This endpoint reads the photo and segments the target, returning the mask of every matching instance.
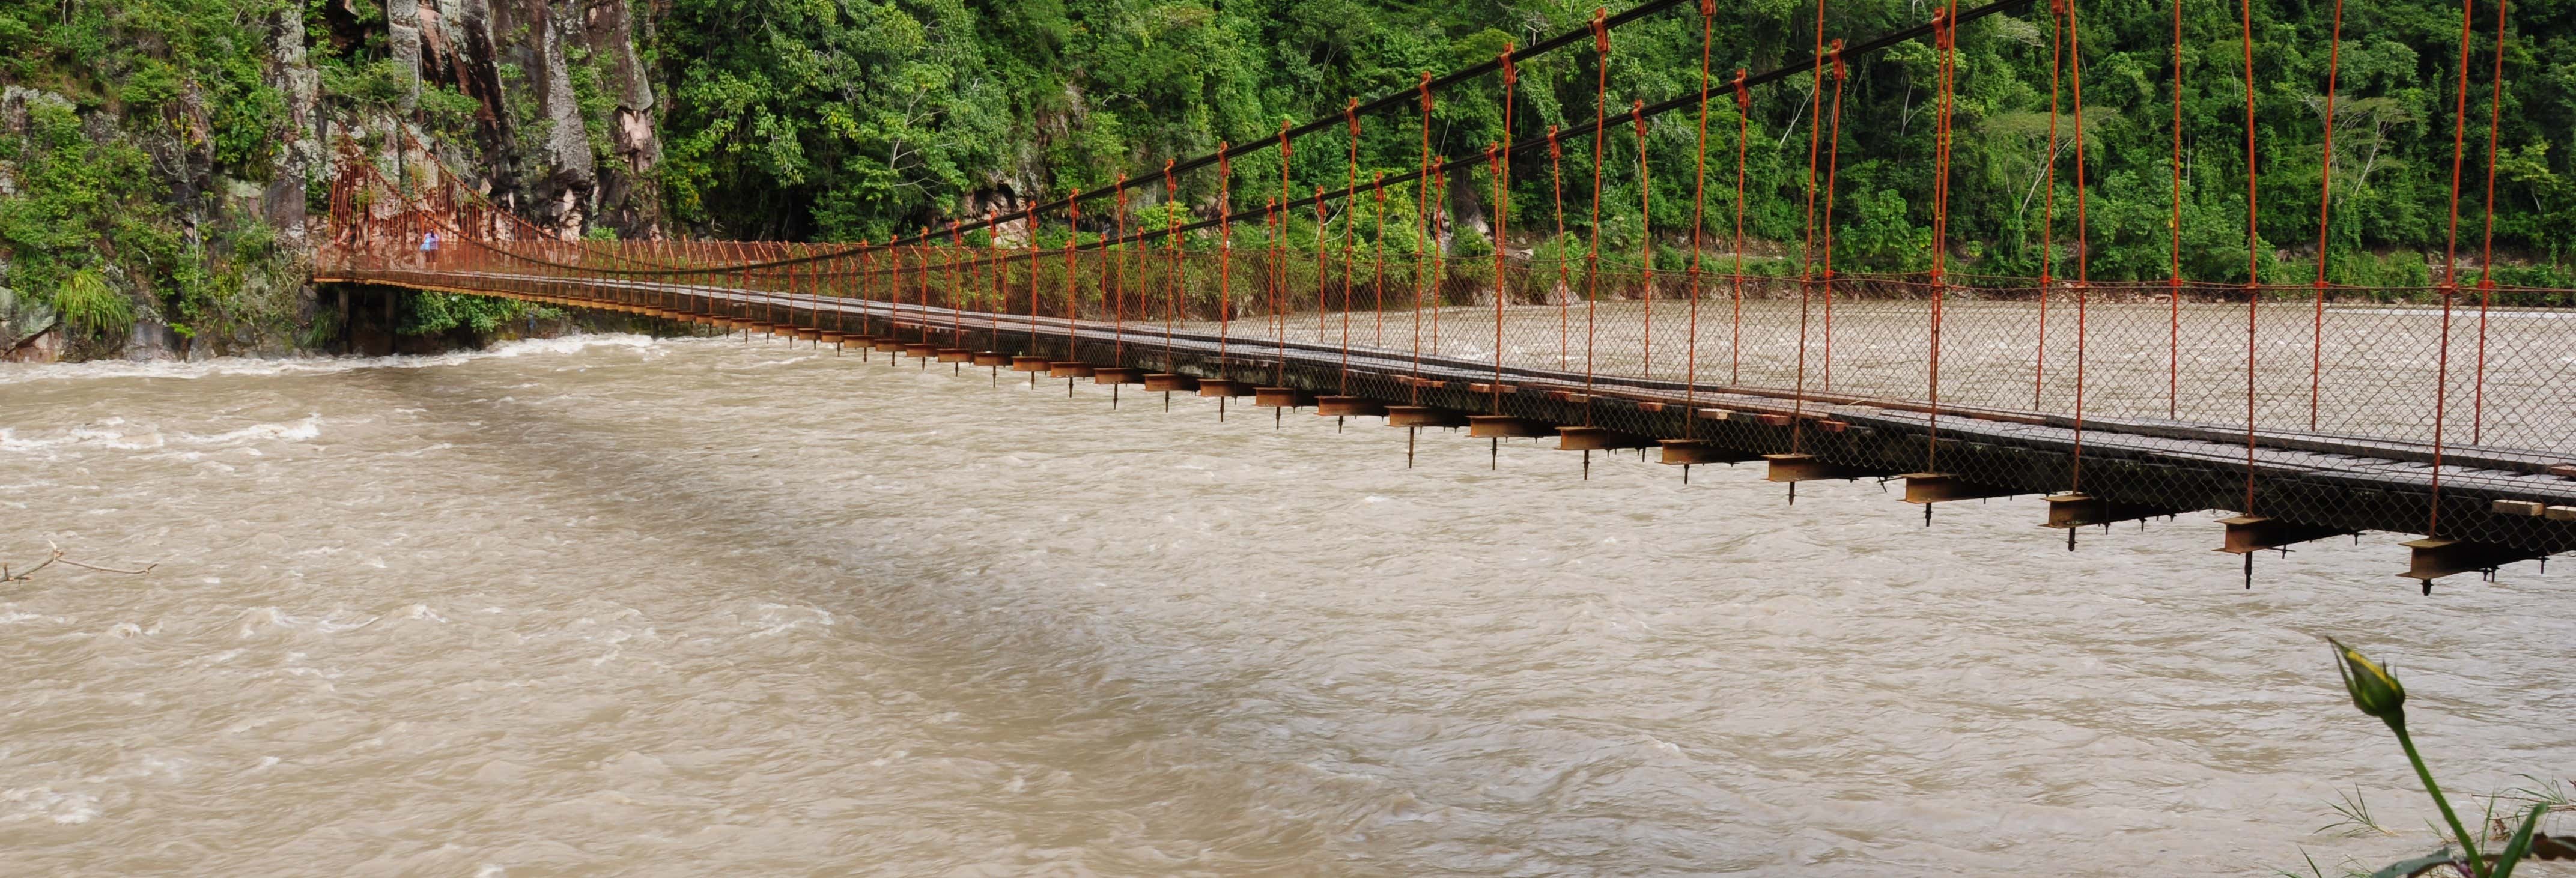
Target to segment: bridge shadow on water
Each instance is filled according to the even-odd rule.
[[[626,366],[559,371],[542,393],[470,379],[474,369],[359,369],[349,378],[474,437],[476,457],[503,461],[530,484],[532,499],[571,518],[598,517],[591,529],[635,535],[642,558],[715,601],[752,600],[821,608],[847,621],[823,631],[845,643],[806,654],[812,663],[859,662],[906,677],[905,686],[960,714],[944,731],[967,730],[962,739],[913,751],[1024,767],[1047,777],[1049,798],[1068,803],[1121,803],[1099,828],[1032,842],[1044,847],[1098,843],[1093,834],[1130,835],[1138,845],[1205,846],[1210,862],[1230,872],[1378,859],[1377,841],[1352,851],[1343,840],[1386,833],[1433,845],[1462,832],[1483,847],[1511,844],[1480,829],[1421,823],[1422,799],[1473,798],[1468,790],[1423,790],[1315,771],[1299,755],[1312,747],[1347,744],[1283,741],[1269,719],[1260,680],[1297,669],[1258,663],[1296,657],[1220,644],[1142,644],[1107,612],[1049,593],[1085,590],[1068,567],[1061,580],[1028,579],[1050,569],[1046,559],[1007,555],[1055,551],[977,531],[914,529],[905,505],[941,500],[872,485],[910,460],[900,455],[871,465],[870,444],[930,441],[932,429],[864,424],[873,394],[938,407],[925,391],[892,387],[916,376],[820,355],[834,385],[852,395],[843,433],[805,413],[793,424],[777,416],[812,381],[789,379],[733,398],[655,404],[652,424],[630,418],[654,391],[625,378],[588,379]],[[772,348],[751,360],[714,365],[738,386],[805,365],[812,354]],[[1022,833],[1066,832],[1067,816],[978,810],[968,817],[1023,822]],[[751,443],[688,435],[728,423],[770,435]],[[870,722],[868,698],[850,698],[841,707],[855,723]],[[1073,515],[1132,515],[1069,498]],[[838,457],[813,455],[819,444],[851,449]],[[971,414],[919,412],[952,423]],[[1712,847],[1699,863],[1727,859]]]
[[[1400,430],[1341,445],[1382,459],[1385,473],[1327,486],[1394,498],[1368,519],[1394,551],[1433,557],[1409,569],[1347,557],[1305,570],[1244,564],[1283,528],[1335,524],[1262,493],[1350,462],[1317,418],[1277,433],[1257,409],[1220,428],[1209,405],[1155,421],[1159,399],[1130,397],[1118,415],[1092,386],[1068,401],[1058,379],[1031,388],[765,343],[679,342],[645,364],[576,362],[497,380],[475,368],[362,370],[355,379],[471,438],[470,457],[501,461],[556,518],[589,518],[671,578],[626,600],[774,602],[826,610],[848,621],[811,630],[786,673],[849,677],[858,691],[887,678],[954,720],[923,725],[914,757],[973,762],[1014,783],[1025,772],[1041,800],[1022,805],[962,788],[932,822],[998,824],[1004,838],[1045,848],[1199,850],[1215,871],[1378,869],[1405,874],[1756,869],[1827,856],[1884,865],[1865,843],[1799,835],[1855,831],[1948,845],[1956,833],[1916,811],[1964,765],[2001,760],[2044,778],[2092,761],[2017,738],[2039,725],[2170,752],[2144,773],[2232,782],[2276,764],[2322,764],[2314,737],[2267,726],[2281,714],[2187,700],[2244,688],[2291,692],[2309,678],[2263,647],[2279,630],[2385,628],[2416,601],[2316,601],[2314,589],[2256,592],[2140,587],[2130,577],[2062,582],[2041,602],[1959,604],[1957,570],[2042,552],[2018,578],[2118,567],[2156,547],[2136,542],[2063,565],[2024,508],[1943,517],[1951,544],[1872,563],[1887,533],[1917,526],[1870,487],[1821,491],[1798,511],[1856,501],[1879,513],[1823,531],[1726,505],[1780,495],[1745,472],[1689,489],[1692,522],[1658,521],[1640,471],[1594,473],[1596,489],[1529,492],[1528,456],[1488,474],[1483,442],[1443,442],[1422,474],[1402,474]],[[1594,600],[1663,602],[1567,563],[1451,567],[1403,510],[1428,493],[1485,536],[1527,534],[1504,554],[1658,553],[1708,567],[1682,606],[1611,607],[1610,618],[1664,629],[1664,639],[1600,638]],[[2158,664],[2189,652],[2185,703],[2123,696],[2139,679],[2066,662],[2070,642],[2115,665]],[[1483,599],[1378,602],[1366,590],[1304,589],[1301,573],[1487,594]],[[2046,846],[2052,821],[2078,820],[2086,795],[2058,793],[2049,803],[2007,802],[2028,824],[1989,831]],[[1173,619],[1180,596],[1157,578],[1213,593],[1277,590],[1277,604],[1199,600],[1256,619]],[[890,723],[878,692],[827,691],[813,708],[837,725]],[[1880,669],[1866,642],[1895,630],[1934,644],[1944,660]],[[1181,475],[1143,495],[1099,488],[1133,454]],[[1597,662],[1571,652],[1640,650],[1621,673],[1656,683],[1579,691]],[[1378,614],[1389,608],[1460,616],[1403,624],[1364,618],[1366,635],[1300,613]],[[1746,685],[1745,705],[1668,689],[1676,684]],[[1238,505],[1185,532],[1152,519],[1218,510],[1166,500]],[[1547,451],[1548,486],[1574,487],[1574,456]],[[1574,579],[1568,591],[1476,580],[1476,575]],[[1635,533],[1687,545],[1611,548],[1601,538]],[[1600,522],[1563,541],[1528,534],[1570,520]],[[912,848],[923,863],[956,856],[946,839]],[[1137,541],[1158,541],[1195,561],[1137,553]],[[2188,808],[2154,818],[2165,826],[2212,820]],[[2077,639],[2116,621],[2118,644]],[[747,644],[719,661],[770,662]],[[1176,862],[1138,860],[1121,868],[1168,873]],[[1641,754],[1640,736],[1690,748]],[[2451,600],[2438,610],[2474,614],[2487,602]]]

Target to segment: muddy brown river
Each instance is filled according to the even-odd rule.
[[[23,571],[55,543],[92,565],[159,564],[142,576],[52,566],[0,593],[0,874],[441,875],[1645,875],[2239,875],[2381,863],[2431,848],[2430,813],[2388,734],[2346,702],[2320,637],[2343,636],[2391,660],[2409,688],[2417,738],[2447,788],[2476,794],[2576,773],[2576,572],[2515,564],[2492,585],[2461,576],[2420,597],[2393,534],[2263,557],[2249,592],[2207,515],[2088,534],[2068,553],[2032,498],[1945,507],[1931,526],[1873,482],[1807,484],[1794,506],[1753,470],[1598,460],[1587,483],[1573,454],[1509,443],[1491,472],[1485,442],[1428,433],[1409,471],[1400,429],[1241,409],[1220,425],[1211,400],[1077,391],[759,342],[601,337],[507,344],[486,353],[388,359],[0,366],[0,559]],[[2357,789],[2387,834],[2318,833]]]

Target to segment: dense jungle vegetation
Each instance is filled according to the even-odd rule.
[[[9,87],[0,111],[0,285],[56,310],[82,336],[115,337],[145,311],[186,334],[282,324],[287,301],[304,280],[277,228],[228,193],[256,200],[271,179],[289,115],[283,95],[262,78],[273,63],[265,13],[280,6],[271,0],[150,0],[116,3],[0,1],[0,82]],[[293,196],[305,181],[288,180]]]
[[[1408,90],[1417,75],[1488,60],[1507,45],[1583,27],[1592,4],[1320,0],[1202,3],[1066,0],[793,5],[761,0],[670,0],[654,51],[670,92],[668,181],[677,217],[779,237],[876,238],[965,212],[968,197],[1004,184],[1043,197],[1159,170],[1161,159],[1273,136],[1280,122],[1338,112],[1346,99]],[[2398,0],[2345,8],[2338,58],[2331,277],[2355,284],[2425,284],[2447,234],[2460,6]],[[2080,9],[2092,270],[2096,278],[2163,278],[2168,271],[2173,111],[2170,6],[2118,0]],[[2037,274],[2053,50],[2046,4],[1962,29],[1950,235],[1968,271]],[[1852,63],[1844,88],[1836,208],[1838,262],[1855,270],[1916,271],[1929,265],[1936,53],[1916,42]],[[2569,3],[2536,1],[2512,7],[2496,168],[2496,242],[2519,263],[2498,280],[2562,284],[2576,194],[2561,143],[2576,134],[2576,53],[2569,50]],[[2313,273],[2332,2],[2254,0],[2254,106],[2263,279],[2299,283]],[[2245,76],[2236,3],[2182,0],[2183,272],[2196,280],[2246,279]],[[1801,237],[1807,168],[1808,78],[1757,91],[1748,116],[1748,234],[1775,243]],[[1697,90],[1699,20],[1687,6],[1614,31],[1607,92],[1613,109]],[[1722,4],[1713,39],[1715,77],[1804,57],[1814,35],[1811,4]],[[1523,62],[1514,110],[1514,137],[1591,121],[1596,58],[1586,45]],[[1687,241],[1698,122],[1686,110],[1654,119],[1648,140],[1655,238]],[[1498,76],[1440,96],[1432,133],[1435,151],[1462,156],[1504,136]],[[2463,239],[2475,240],[2482,201],[2494,6],[2483,5],[2472,44]],[[1634,252],[1641,222],[1634,142],[1623,127],[1601,169],[1604,250]],[[1927,20],[1930,3],[1861,0],[1829,6],[1824,34],[1854,42]],[[1418,166],[1418,120],[1402,115],[1365,119],[1360,176]],[[1515,162],[1512,231],[1554,227],[1546,156]],[[1291,192],[1346,184],[1345,145],[1338,130],[1297,145]],[[2061,95],[2056,230],[2061,261],[2073,232],[2072,81]],[[1586,226],[1592,194],[1589,144],[1568,144],[1563,171],[1570,226]],[[1236,163],[1238,207],[1278,189],[1275,153]],[[1732,167],[1712,168],[1707,220],[1716,241],[1732,233]],[[1732,158],[1735,107],[1721,84],[1709,112],[1709,154]],[[1486,182],[1453,185],[1453,206],[1474,209]],[[1187,182],[1189,199],[1210,201],[1215,182],[1204,172]],[[1411,192],[1389,202],[1410,219]]]
[[[1347,99],[1408,91],[1418,76],[1488,60],[1505,47],[1584,26],[1591,3],[1367,0],[837,0],[656,0],[627,7],[656,101],[663,228],[680,235],[823,240],[873,238],[1160,169],[1164,159],[1274,136],[1281,122],[1337,113]],[[275,288],[284,259],[280,233],[222,194],[318,185],[329,169],[277,160],[289,113],[274,70],[295,63],[317,71],[322,112],[346,119],[398,112],[426,130],[467,136],[483,117],[510,116],[518,140],[543,139],[545,120],[522,104],[486,105],[433,81],[399,112],[406,71],[388,69],[382,41],[327,38],[323,12],[336,8],[340,27],[383,27],[378,6],[327,0],[0,0],[0,79],[20,88],[0,131],[0,254],[8,287],[113,323],[102,282],[175,323],[254,319],[242,290]],[[2337,59],[2331,277],[2352,284],[2423,285],[2446,240],[2462,9],[2433,0],[2392,0],[2346,7]],[[2073,254],[2072,87],[2062,90],[2055,193],[2043,191],[2055,29],[2045,2],[1962,30],[1950,234],[1958,272],[2037,274],[2043,218],[2053,193],[2057,260]],[[2170,5],[2104,0],[2080,8],[2091,268],[2097,279],[2165,276],[2174,108]],[[2501,282],[2567,285],[2576,190],[2564,143],[2576,137],[2576,23],[2565,0],[2533,0],[2510,7],[2493,197]],[[1929,265],[1936,54],[1922,41],[1853,61],[1843,87],[1833,204],[1838,265],[1856,271],[1920,271]],[[2332,0],[2252,0],[2253,90],[2263,279],[2306,281],[2315,244]],[[2195,279],[2240,283],[2246,276],[2245,81],[2237,3],[2181,0],[2182,272]],[[1648,226],[1665,249],[1687,244],[1698,122],[1688,110],[1653,119],[1647,145],[1652,216],[1643,216],[1631,129],[1607,143],[1600,227],[1605,252],[1635,253]],[[1747,118],[1748,234],[1773,254],[1802,237],[1809,129],[1820,117],[1801,75],[1755,92]],[[1697,90],[1700,20],[1688,4],[1613,32],[1606,91],[1613,109]],[[1814,41],[1813,6],[1782,0],[1721,4],[1712,42],[1716,77],[1791,63]],[[1596,54],[1581,45],[1524,61],[1512,111],[1515,137],[1591,121]],[[2482,231],[2495,5],[2480,4],[2471,40],[2462,241]],[[1441,95],[1430,135],[1438,153],[1464,156],[1503,136],[1500,83],[1493,76]],[[1710,109],[1707,223],[1715,243],[1732,234],[1735,107],[1721,84]],[[1555,199],[1544,154],[1512,165],[1512,246],[1548,249]],[[1364,118],[1360,177],[1418,166],[1419,122],[1409,111]],[[1824,35],[1854,41],[1928,20],[1932,3],[1848,0],[1825,11]],[[1347,145],[1338,129],[1296,144],[1290,190],[1344,186]],[[1477,252],[1488,184],[1480,172],[1449,181],[1446,208],[1462,220],[1452,252]],[[1563,193],[1571,234],[1587,234],[1593,193],[1590,143],[1566,144]],[[1275,151],[1236,162],[1235,204],[1252,207],[1278,189]],[[271,20],[303,19],[310,57],[280,58]],[[1203,171],[1185,180],[1184,202],[1200,216],[1212,207],[1216,181]],[[1410,188],[1389,196],[1390,228],[1416,228]],[[574,70],[582,120],[606,122],[607,109]],[[1311,240],[1311,217],[1297,217],[1288,239]]]

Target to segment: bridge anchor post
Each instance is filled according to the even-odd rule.
[[[1788,502],[1795,503],[1797,482],[1813,480],[1849,480],[1887,476],[1890,472],[1872,468],[1839,464],[1821,460],[1803,453],[1761,455],[1767,462],[1765,481],[1788,484]]]
[[[1317,415],[1335,417],[1385,415],[1388,409],[1386,405],[1365,397],[1351,396],[1321,396],[1316,398]]]
[[[1965,500],[2009,497],[2032,492],[2000,486],[1974,482],[1949,473],[1917,472],[1898,475],[1904,482],[1903,502],[1922,505],[1925,527],[1931,526],[1935,504]]]
[[[1499,439],[1504,438],[1534,438],[1552,435],[1557,431],[1554,426],[1537,420],[1497,414],[1493,415],[1472,415],[1467,417],[1470,437],[1489,438],[1489,469],[1499,469]]]
[[[1030,387],[1034,390],[1039,375],[1047,371],[1049,362],[1048,358],[1041,356],[1024,356],[1011,356],[1011,366],[1015,372],[1029,373],[1030,379]]]
[[[1655,446],[1654,441],[1644,436],[1613,431],[1604,428],[1591,426],[1558,427],[1559,450],[1574,450],[1583,452],[1582,477],[1588,482],[1591,452],[1595,450],[1640,449]]]
[[[1280,429],[1284,421],[1284,411],[1293,408],[1302,408],[1314,403],[1314,399],[1311,394],[1294,387],[1273,386],[1256,388],[1254,393],[1256,405],[1274,408],[1274,429]]]
[[[1253,395],[1254,391],[1248,382],[1224,378],[1207,378],[1196,381],[1200,397],[1213,397],[1219,400],[1219,419],[1222,424],[1226,419],[1229,398]]]
[[[1424,427],[1445,427],[1452,428],[1468,425],[1468,419],[1458,412],[1419,405],[1384,406],[1387,425],[1407,429],[1407,469],[1412,468],[1415,462],[1418,430]]]
[[[2399,576],[2418,580],[2425,595],[2431,594],[2432,580],[2463,572],[2485,572],[2491,577],[2495,570],[2507,563],[2546,557],[2544,552],[2496,544],[2434,537],[2428,537],[2401,544],[2410,549],[2410,567]]]
[[[2075,544],[2075,530],[2082,527],[2158,517],[2168,517],[2186,511],[2143,504],[2119,502],[2081,493],[2066,493],[2047,497],[2048,508],[2047,519],[2041,526],[2068,531],[2068,551],[2073,551]]]
[[[2252,580],[2252,557],[2254,552],[2282,548],[2293,544],[2353,533],[2344,529],[2285,521],[2264,516],[2244,515],[2221,520],[2225,530],[2223,545],[2213,551],[2244,556],[2245,587],[2250,589]]]
[[[1661,449],[1660,464],[1681,466],[1685,486],[1690,482],[1690,467],[1697,464],[1720,463],[1730,464],[1761,459],[1759,454],[1725,448],[1703,440],[1681,439],[1656,440]]]

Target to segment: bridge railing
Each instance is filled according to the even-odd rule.
[[[1960,35],[2021,14],[2024,34],[2054,34],[2047,149],[2037,176],[2040,270],[2087,275],[2087,198],[2111,170],[2173,180],[2172,271],[2182,273],[2182,127],[2176,122],[2174,155],[2104,155],[2086,147],[2077,4],[2000,0],[1843,44],[1819,7],[1812,56],[1730,81],[1703,68],[1696,93],[1612,102],[1606,74],[1593,80],[1593,114],[1563,113],[1565,130],[1512,124],[1513,53],[1364,105],[1165,167],[1164,198],[1193,214],[1160,230],[1128,228],[1125,197],[1141,180],[1022,207],[901,237],[892,245],[682,241],[580,241],[517,218],[440,174],[390,177],[350,146],[332,196],[336,233],[320,257],[323,273],[436,289],[631,303],[688,294],[752,300],[765,316],[812,314],[816,303],[864,299],[930,340],[944,321],[949,343],[1109,331],[1114,354],[1167,333],[1214,339],[1213,366],[1230,374],[1329,364],[1358,393],[1415,399],[1425,379],[1486,389],[1498,410],[1507,385],[1529,385],[1578,404],[1581,423],[1649,434],[1670,423],[1663,398],[1723,400],[1756,418],[1713,417],[1706,429],[1738,432],[1742,447],[1794,452],[1867,416],[1939,437],[1944,417],[2002,439],[2073,445],[2058,473],[2026,456],[1971,475],[2012,488],[2078,489],[2085,457],[2155,459],[2128,477],[2148,484],[2178,461],[2236,462],[2245,483],[2237,501],[2205,475],[2131,490],[2173,509],[2256,509],[2266,479],[2294,490],[2355,491],[2339,503],[2369,505],[2364,484],[2431,482],[2425,529],[2479,509],[2474,490],[2445,507],[2440,480],[2545,473],[2576,455],[2576,300],[2569,291],[2492,286],[2459,259],[2433,271],[2445,287],[2233,286],[2177,281],[2093,282],[1943,274],[1965,246],[1949,228],[1950,144]],[[1841,93],[1847,61],[1926,38],[1941,71],[1927,100],[1930,153],[1868,159],[1931,163],[1930,237],[1901,245],[1931,269],[1905,275],[1836,274],[1836,163],[1847,161]],[[1691,172],[1687,186],[1637,186],[1648,197],[1686,193],[1696,228],[1736,228],[1732,243],[1767,252],[1731,253],[1716,235],[1627,234],[1647,255],[1600,246],[1600,190]],[[1435,91],[1498,72],[1504,124],[1498,141],[1462,155],[1432,152]],[[1492,233],[1506,253],[1468,252],[1461,224],[1520,222],[1506,210],[1450,211],[1442,186],[1490,187],[1489,205],[1514,205],[1512,179],[1553,182],[1555,237]],[[1325,138],[1344,186],[1300,196],[1287,178],[1245,173],[1227,162],[1270,147],[1284,158],[1297,138]],[[1807,139],[1805,181],[1747,189],[1745,156],[1762,116]],[[1360,181],[1363,116],[1397,114],[1409,144],[1419,108],[1420,166]],[[1532,51],[1593,51],[1596,69],[1609,70],[1609,27],[1682,5],[1653,0],[1532,46]],[[1578,142],[1593,155],[1588,241],[1567,236],[1560,148]],[[1648,167],[1655,115],[1696,113],[1700,164]],[[1750,245],[1741,238],[1750,197],[1808,210],[1803,240]],[[1383,197],[1384,185],[1411,192],[1413,221],[1360,232],[1362,192]],[[1945,444],[1914,438],[1925,473],[1980,466],[1973,456],[1940,460]],[[1806,96],[1757,110],[1750,87],[1799,82]],[[1214,170],[1210,188],[1183,199],[1172,168]],[[1706,60],[1720,5],[1703,1],[1696,22]],[[2248,209],[2243,254],[2268,251]],[[2336,194],[2330,177],[2315,204],[2323,230]],[[434,256],[415,246],[433,231],[448,239]],[[2452,212],[2465,202],[2456,149]],[[967,230],[984,230],[991,246],[961,247]],[[1596,407],[1594,397],[1625,395],[1637,405]],[[2481,534],[2505,542],[2522,533],[2498,524]],[[2452,103],[2467,106],[2465,65]],[[2469,241],[2455,221],[2448,252]],[[2251,20],[2238,39],[2252,58]]]
[[[957,311],[950,322],[988,327],[1036,316],[1123,326],[1147,342],[1164,327],[1223,334],[1248,360],[1283,342],[1410,358],[1416,353],[1619,382],[1637,380],[1930,404],[2021,412],[2105,420],[2164,421],[2243,429],[2250,413],[2254,429],[2432,443],[2439,401],[2444,442],[2576,455],[2576,326],[2566,290],[2467,290],[2445,305],[2439,289],[2187,286],[2160,283],[1945,286],[1936,311],[1932,287],[1919,277],[1838,277],[1829,283],[1788,277],[1587,266],[1580,260],[1503,259],[1505,300],[1496,307],[1492,261],[1306,252],[1122,249],[1080,252],[1069,271],[1062,250],[924,247],[859,254],[822,244],[450,240],[433,257],[390,235],[325,250],[324,267],[418,268],[445,275],[490,274],[711,287],[764,294],[849,297]],[[1935,337],[1941,346],[1938,388],[1932,370]]]

